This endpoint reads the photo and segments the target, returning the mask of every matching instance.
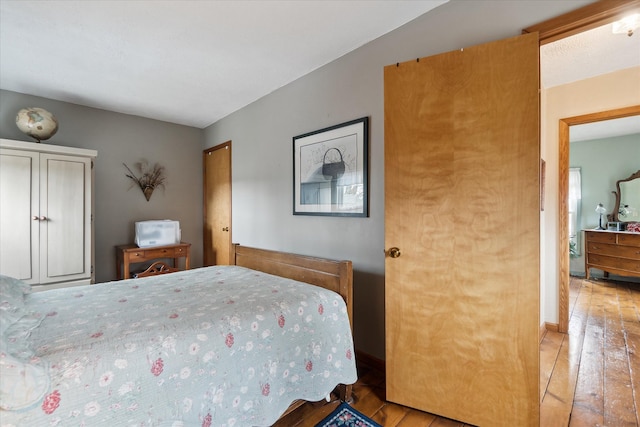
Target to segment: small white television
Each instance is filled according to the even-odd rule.
[[[135,242],[140,248],[170,245],[180,243],[181,239],[181,233],[179,221],[167,220],[148,220],[135,222]]]

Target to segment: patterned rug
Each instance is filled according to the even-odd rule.
[[[381,425],[375,422],[356,410],[346,403],[342,403],[328,416],[315,426],[318,427],[382,427]]]

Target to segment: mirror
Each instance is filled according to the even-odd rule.
[[[613,220],[617,222],[632,222],[640,221],[640,169],[628,178],[617,181],[616,186],[616,191],[613,191],[616,198],[616,203],[613,212]]]

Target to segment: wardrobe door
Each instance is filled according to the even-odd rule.
[[[33,283],[38,283],[39,275],[39,154],[26,151],[0,149],[0,274],[9,276]]]
[[[87,158],[50,154],[41,154],[40,167],[40,271],[40,284],[46,283],[87,279],[91,276],[91,160]]]
[[[385,268],[387,400],[478,426],[538,426],[539,422],[539,263],[540,153],[539,149],[538,34],[531,34],[384,67],[385,133],[385,242],[387,253]]]

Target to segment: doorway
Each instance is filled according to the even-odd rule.
[[[568,235],[569,219],[569,209],[568,205],[569,183],[568,185],[570,150],[570,134],[571,126],[575,126],[585,124],[617,119],[633,116],[640,115],[640,105],[604,111],[583,115],[561,119],[559,122],[559,152],[561,161],[559,165],[559,171],[561,179],[559,215],[561,224],[566,224],[566,229],[561,231],[561,235]],[[567,308],[568,306],[569,288],[567,284],[566,294]],[[567,243],[566,253],[569,254],[568,245],[568,241]],[[565,279],[569,282],[569,276]],[[620,179],[625,178],[621,175]],[[568,310],[566,314],[568,317]]]
[[[558,319],[557,330],[564,333],[568,332],[569,310],[569,242],[564,236],[568,236],[568,217],[567,210],[569,155],[569,124],[589,123],[585,120],[595,121],[607,118],[597,118],[599,112],[593,115],[589,115],[564,119],[560,121],[558,152],[558,205],[556,247],[558,255],[558,293],[557,297],[558,305]],[[525,29],[523,33],[539,32],[540,46],[549,43],[589,30],[611,23],[630,13],[637,12],[640,8],[640,1],[603,1],[592,4]],[[614,114],[627,114],[619,112]],[[563,127],[565,134],[563,138]]]
[[[228,265],[230,261],[231,241],[231,140],[224,143],[203,151],[203,167],[204,175],[203,180],[204,194],[203,207],[204,211],[203,244],[204,266],[219,265]]]

